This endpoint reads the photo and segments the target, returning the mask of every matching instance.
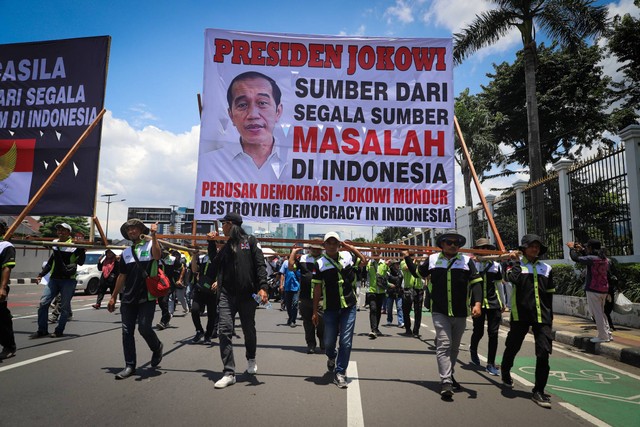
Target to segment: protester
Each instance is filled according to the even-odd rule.
[[[288,319],[286,325],[292,327],[296,327],[296,320],[298,313],[298,306],[300,286],[300,271],[296,269],[295,265],[299,259],[299,255],[294,255],[293,265],[289,269],[291,255],[294,248],[292,250],[289,259],[285,260],[280,268],[281,278],[280,292],[284,295],[285,308],[287,312]]]
[[[369,338],[374,339],[383,334],[379,331],[379,326],[386,289],[387,285],[387,279],[378,274],[380,269],[385,269],[386,265],[384,261],[380,261],[376,259],[370,259],[367,264],[367,269],[369,286],[365,296],[366,305],[369,305],[369,317],[370,329]]]
[[[29,337],[33,338],[40,338],[48,335],[48,325],[47,318],[49,306],[56,296],[60,293],[61,301],[61,311],[57,325],[51,337],[62,337],[71,311],[71,301],[77,284],[76,279],[77,266],[85,263],[85,249],[71,246],[52,246],[52,254],[36,280],[40,282],[42,277],[51,272],[50,278],[41,298],[38,310],[38,330]],[[60,223],[55,226],[58,238],[53,241],[70,244],[74,242],[71,237],[72,227],[66,223]]]
[[[192,254],[191,263],[191,269],[194,279],[194,286],[191,316],[196,332],[191,342],[197,344],[204,336],[204,344],[207,345],[211,344],[211,338],[218,338],[218,285],[216,281],[215,272],[211,265],[211,261],[215,258],[218,253],[215,238],[218,232],[211,232],[207,234],[208,242],[207,254],[199,256],[197,250]],[[204,312],[206,309],[207,317],[206,333],[201,322],[201,316]]]
[[[170,254],[177,260],[174,264],[173,275],[171,278],[172,290],[169,295],[169,300],[168,305],[169,313],[173,318],[176,306],[176,301],[180,301],[185,315],[188,311],[188,307],[185,298],[184,278],[186,273],[185,260],[182,254],[178,251],[174,249]]]
[[[170,291],[165,295],[158,298],[158,305],[161,310],[161,320],[156,325],[157,330],[163,330],[169,327],[172,314],[169,309],[169,302],[171,294],[175,288],[175,283],[174,278],[175,274],[175,270],[181,268],[180,257],[176,258],[172,253],[167,250],[162,250],[162,255],[159,266],[164,272],[170,283]]]
[[[320,306],[318,310],[318,323],[317,328],[312,321],[313,313],[313,293],[312,278],[318,267],[317,262],[322,255],[323,246],[321,239],[316,239],[307,246],[309,253],[302,255],[296,264],[296,256],[303,248],[300,246],[295,246],[292,251],[289,258],[289,266],[300,273],[299,311],[302,317],[305,334],[305,339],[307,346],[307,354],[313,354],[317,352],[316,335],[321,350],[324,350],[324,332],[323,311]]]
[[[99,281],[99,285],[96,303],[91,306],[97,310],[101,307],[101,303],[108,289],[112,294],[119,274],[119,259],[113,251],[108,248],[100,258],[97,265],[98,269],[101,273]]]
[[[422,278],[431,277],[431,307],[433,324],[436,331],[436,354],[441,384],[441,396],[446,399],[451,398],[454,391],[461,388],[453,376],[462,336],[464,332],[469,309],[467,295],[470,291],[474,304],[472,310],[472,316],[477,317],[481,315],[482,280],[478,275],[475,265],[470,257],[458,251],[466,242],[466,238],[453,230],[449,230],[437,237],[436,244],[442,252],[432,254],[417,269],[408,251],[403,251],[404,258],[411,274],[418,275]]]
[[[358,302],[355,295],[355,288],[357,279],[356,270],[359,264],[367,262],[365,258],[355,247],[346,242],[340,242],[339,235],[333,231],[324,235],[324,244],[325,254],[317,260],[318,268],[313,277],[314,289],[313,314],[313,321],[316,326],[320,323],[319,316],[320,300],[323,299],[324,321],[325,326],[324,335],[325,350],[328,359],[327,368],[330,372],[334,372],[334,383],[340,388],[347,388],[348,384],[346,374],[351,351]],[[340,343],[339,350],[336,352],[336,343],[339,337]],[[347,250],[340,251],[341,247]]]
[[[586,242],[583,248],[580,244],[568,241],[567,245],[570,249],[570,257],[575,262],[586,266],[585,289],[589,311],[595,320],[598,333],[597,337],[591,338],[591,342],[598,343],[607,342],[611,341],[612,337],[609,323],[605,314],[604,308],[609,289],[608,274],[610,267],[610,262],[606,256],[599,240],[591,239]]]
[[[137,323],[139,333],[144,339],[152,352],[150,365],[155,368],[160,364],[163,356],[163,345],[154,331],[152,326],[156,303],[156,299],[147,289],[145,277],[157,275],[158,265],[162,255],[162,251],[156,236],[157,224],[152,224],[149,229],[140,219],[131,219],[121,225],[120,231],[124,238],[132,242],[132,246],[126,248],[121,255],[119,268],[120,274],[117,279],[116,285],[108,304],[108,312],[114,312],[118,294],[122,292],[120,308],[122,324],[122,341],[125,363],[125,368],[114,376],[117,380],[126,379],[135,373],[137,362],[134,332]],[[151,240],[140,238],[144,235],[150,234]]]
[[[488,345],[487,361],[486,372],[497,377],[500,373],[495,364],[495,359],[497,351],[498,339],[498,334],[502,318],[502,313],[505,307],[500,297],[499,288],[502,286],[503,276],[500,263],[493,261],[480,261],[476,260],[475,265],[483,280],[483,286],[481,304],[481,315],[473,318],[473,330],[469,350],[472,363],[477,366],[481,365],[477,350],[478,345],[484,334],[485,319],[487,323]],[[495,246],[491,244],[489,239],[485,238],[476,239],[474,249],[496,250]]]
[[[402,260],[400,264],[400,269],[403,275],[403,284],[404,288],[402,305],[405,330],[405,336],[412,336],[418,338],[420,337],[420,326],[422,318],[422,305],[424,300],[423,279],[413,275],[408,269],[406,261]],[[409,314],[413,308],[415,321],[412,330],[412,322]]]
[[[3,349],[0,353],[0,361],[15,356],[17,349],[13,328],[12,315],[8,307],[8,297],[10,290],[10,279],[11,271],[15,266],[15,247],[9,242],[4,241],[3,238],[7,231],[7,223],[0,219],[0,345]]]
[[[395,302],[399,329],[404,327],[404,320],[402,304],[403,287],[402,289],[403,277],[399,267],[399,261],[395,260],[389,260],[388,269],[386,276],[388,284],[387,293],[387,326],[391,326],[393,323],[393,307]]]
[[[555,287],[553,282],[551,266],[538,259],[547,252],[547,248],[544,244],[542,238],[534,234],[527,234],[522,237],[519,249],[523,253],[521,258],[514,252],[511,256],[513,262],[506,274],[507,278],[513,285],[513,299],[511,309],[510,329],[507,336],[501,366],[502,383],[509,388],[513,388],[513,382],[510,371],[513,366],[514,360],[530,328],[532,329],[535,342],[536,363],[535,374],[535,383],[532,393],[532,400],[541,407],[551,408],[551,402],[549,396],[544,393],[550,371],[549,362],[549,356],[552,351],[552,325],[553,315],[552,304]]]
[[[268,288],[265,261],[262,251],[255,237],[247,234],[242,227],[242,218],[237,212],[229,212],[221,219],[223,232],[229,239],[212,262],[219,292],[219,321],[220,353],[224,366],[222,378],[215,383],[214,387],[221,389],[236,383],[232,341],[235,314],[239,314],[245,341],[246,357],[248,364],[247,373],[253,375],[257,373],[256,353],[257,343],[255,323],[255,313],[257,305],[253,295],[258,294],[262,303],[268,303]]]

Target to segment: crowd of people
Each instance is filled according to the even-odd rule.
[[[364,307],[368,307],[370,340],[384,336],[379,328],[382,315],[386,313],[387,326],[393,326],[394,304],[398,328],[404,329],[403,336],[420,338],[423,308],[430,312],[435,331],[436,358],[443,399],[450,399],[461,387],[454,375],[467,318],[472,315],[473,329],[469,349],[470,363],[481,366],[477,348],[487,326],[488,350],[485,370],[491,375],[500,376],[504,387],[514,387],[510,371],[527,333],[531,330],[535,341],[536,367],[532,400],[541,407],[551,408],[550,397],[544,391],[550,371],[549,358],[552,351],[553,295],[555,290],[551,265],[540,260],[547,250],[542,238],[533,234],[523,236],[518,251],[510,252],[504,262],[460,252],[467,239],[452,229],[440,234],[435,241],[438,251],[419,261],[406,249],[399,257],[366,256],[332,231],[306,245],[293,245],[288,255],[281,258],[271,250],[266,257],[256,239],[242,228],[242,216],[230,211],[220,222],[226,241],[220,249],[216,243],[217,232],[209,232],[206,254],[196,249],[187,254],[163,250],[156,236],[157,223],[148,227],[138,219],[130,219],[121,226],[122,236],[133,243],[118,256],[108,249],[97,264],[101,274],[99,291],[94,308],[99,309],[107,289],[112,291],[107,307],[113,313],[119,297],[122,326],[122,344],[125,366],[114,378],[125,379],[136,373],[137,359],[134,332],[136,327],[152,353],[151,366],[158,367],[163,357],[163,346],[157,332],[167,328],[179,302],[184,314],[191,313],[195,333],[189,342],[209,344],[218,338],[224,376],[214,383],[215,388],[226,388],[236,382],[236,365],[233,348],[235,320],[238,316],[243,332],[248,374],[255,375],[258,369],[256,360],[257,342],[255,315],[257,306],[268,303],[270,291],[269,277],[280,277],[274,281],[286,315],[286,326],[294,327],[301,318],[307,354],[324,353],[335,384],[340,388],[348,388],[348,370],[361,288],[365,290]],[[77,266],[84,263],[84,249],[71,246],[71,226],[64,223],[56,225],[59,245],[52,247],[52,254],[39,276],[50,275],[38,308],[38,329],[30,338],[62,337],[70,314]],[[585,288],[599,334],[592,342],[611,341],[612,324],[605,311],[609,288],[607,281],[610,264],[599,241],[591,239],[584,246],[573,242],[568,243],[573,261],[587,266]],[[2,347],[1,359],[15,356],[16,348],[7,302],[10,272],[15,264],[15,251],[9,242],[0,242],[0,335]],[[156,297],[147,288],[146,279],[157,275],[160,268],[168,278],[172,289],[166,296]],[[510,310],[510,326],[500,367],[496,363],[499,328],[504,310]],[[60,297],[58,323],[53,333],[48,332],[48,311],[56,296]],[[495,250],[489,239],[479,238],[473,249]],[[160,307],[160,321],[153,327],[156,305]],[[201,318],[206,313],[207,325],[203,327]],[[0,233],[7,225],[0,221]]]

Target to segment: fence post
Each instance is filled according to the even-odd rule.
[[[515,182],[514,181],[513,186],[516,191],[517,222],[518,226],[518,242],[520,242],[522,238],[527,232],[526,215],[524,203],[525,202],[524,195],[524,190],[527,186],[528,182],[521,180],[519,180]]]
[[[625,157],[628,183],[631,226],[633,241],[633,255],[636,256],[640,255],[640,125],[629,125],[619,133],[625,148]]]
[[[496,196],[492,194],[488,194],[484,197],[487,202],[490,214],[495,218],[494,204],[497,197],[498,196]],[[495,244],[496,240],[495,236],[491,227],[488,227],[488,236],[489,240]]]
[[[560,205],[560,214],[562,241],[563,253],[563,259],[567,260],[570,259],[569,251],[570,249],[565,244],[573,240],[572,229],[573,225],[571,197],[570,194],[570,182],[568,172],[574,162],[571,160],[562,158],[553,164],[553,168],[558,174]]]

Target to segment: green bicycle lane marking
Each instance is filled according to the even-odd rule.
[[[566,402],[570,403],[597,418],[613,426],[626,427],[637,424],[640,411],[640,381],[623,374],[589,362],[571,358],[564,358],[552,356],[550,360],[551,371],[545,392],[559,396]],[[533,383],[535,382],[535,358],[516,357],[512,373],[519,375]]]

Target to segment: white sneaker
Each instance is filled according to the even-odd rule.
[[[255,359],[248,359],[248,364],[247,373],[253,375],[257,373],[257,364]]]
[[[224,375],[223,377],[214,384],[214,388],[219,389],[225,388],[236,383],[236,380],[235,375]]]

